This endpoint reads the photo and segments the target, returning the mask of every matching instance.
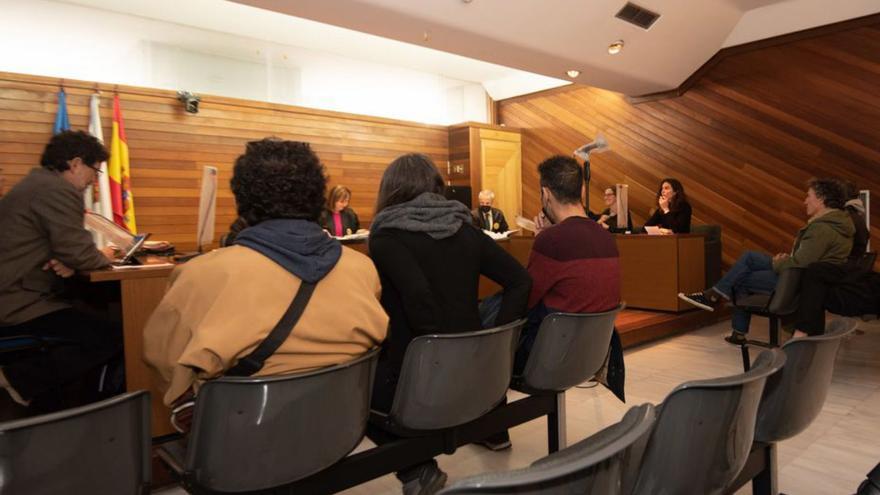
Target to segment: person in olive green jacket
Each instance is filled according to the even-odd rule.
[[[714,287],[694,294],[679,294],[680,298],[702,309],[713,311],[716,305],[732,298],[734,291],[740,296],[750,294],[769,294],[775,289],[779,274],[788,269],[805,267],[815,262],[825,262],[839,264],[845,263],[852,248],[855,229],[849,214],[842,210],[845,199],[839,182],[831,179],[813,179],[808,182],[807,196],[804,203],[809,222],[797,234],[791,253],[780,253],[774,256],[754,251],[746,251]],[[750,321],[750,313],[734,307],[732,322],[733,333],[725,338],[728,342],[738,345],[745,343]]]

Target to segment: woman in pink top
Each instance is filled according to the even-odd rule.
[[[333,236],[340,237],[356,233],[360,227],[358,216],[349,206],[351,195],[350,189],[342,185],[337,185],[330,191],[325,211],[321,215],[320,222],[323,228]]]

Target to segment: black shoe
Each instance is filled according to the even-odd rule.
[[[745,345],[749,342],[745,334],[737,331],[733,331],[730,335],[724,338],[725,341],[733,345],[740,346]]]
[[[511,448],[512,444],[508,432],[504,430],[504,432],[492,435],[477,443],[492,451],[502,451]]]
[[[688,294],[679,293],[678,298],[687,302],[699,308],[710,312],[714,311],[714,305],[716,302],[706,295],[705,291]]]
[[[405,495],[433,495],[444,487],[447,480],[447,474],[441,470],[433,461],[425,464],[419,471],[417,477],[404,483],[402,487],[402,493]]]

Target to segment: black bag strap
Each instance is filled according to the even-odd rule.
[[[266,360],[274,353],[288,337],[303,313],[306,306],[314,291],[316,284],[303,281],[291,303],[282,317],[269,334],[256,348],[253,352],[241,359],[225,373],[225,376],[250,376],[262,369]]]

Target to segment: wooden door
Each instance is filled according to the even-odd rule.
[[[522,210],[521,145],[521,135],[517,133],[485,129],[479,129],[480,162],[481,166],[480,189],[489,189],[495,192],[494,207],[501,209],[510,227],[513,228],[516,216],[521,214]]]

